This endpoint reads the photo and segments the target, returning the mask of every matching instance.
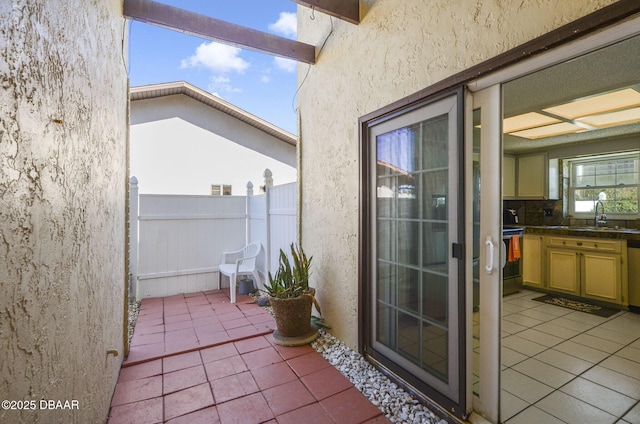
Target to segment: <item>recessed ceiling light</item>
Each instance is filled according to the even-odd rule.
[[[503,119],[503,132],[508,133],[545,125],[561,122],[560,120],[534,112],[527,113]]]
[[[571,102],[549,108],[543,109],[543,111],[572,120],[581,117],[604,113],[637,106],[640,106],[640,93],[634,89],[629,88],[621,90]]]
[[[597,115],[589,116],[582,118],[580,118],[576,121],[582,122],[597,128],[603,128],[620,125],[631,124],[629,123],[640,122],[640,107],[633,108],[620,111]]]
[[[512,135],[529,139],[537,139],[583,131],[585,129],[571,123],[562,122],[562,123],[553,124],[510,133]]]

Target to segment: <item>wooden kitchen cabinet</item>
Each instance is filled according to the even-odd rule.
[[[505,155],[503,158],[503,199],[516,199],[516,156],[509,156]]]
[[[548,288],[555,291],[580,296],[580,280],[579,253],[572,249],[560,249],[550,248],[547,250],[549,271],[548,282]]]
[[[541,288],[547,287],[544,280],[545,270],[544,240],[543,236],[530,234],[525,234],[523,237],[523,256],[522,260],[523,270],[523,284],[529,286]]]
[[[554,291],[616,304],[628,304],[628,279],[623,266],[627,260],[626,241],[592,238],[582,238],[554,237],[547,237],[546,249],[548,264],[548,289]]]
[[[512,163],[513,157],[504,156],[503,161],[503,167],[504,171],[503,180],[503,197],[509,199],[559,199],[559,163],[558,159],[549,159],[547,154],[542,153],[515,157],[515,163]],[[512,182],[514,185],[513,189],[511,186]],[[511,190],[514,190],[513,195]]]
[[[545,154],[535,154],[537,155],[522,156],[518,157],[517,164],[517,197],[521,199],[546,199],[545,195],[547,182],[547,158]]]
[[[583,296],[613,303],[622,303],[623,299],[622,292],[622,277],[621,254],[613,254],[590,252],[582,253]]]

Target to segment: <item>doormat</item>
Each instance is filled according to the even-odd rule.
[[[600,306],[569,299],[548,294],[540,297],[534,298],[532,300],[554,305],[577,311],[583,312],[607,318],[621,311],[614,309]]]

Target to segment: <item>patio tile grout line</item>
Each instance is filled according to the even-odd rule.
[[[327,399],[319,397],[311,391],[311,387],[305,381],[305,375],[336,368],[320,353],[312,348],[304,354],[313,354],[319,356],[322,360],[326,362],[325,366],[315,370],[310,370],[304,375],[300,375],[292,365],[292,360],[297,360],[302,355],[295,355],[282,351],[271,342],[272,348],[275,348],[278,356],[295,378],[293,381],[297,381],[305,390],[309,392],[309,402],[294,409],[316,404],[327,417],[332,417],[329,410],[323,401]],[[159,353],[152,357],[139,359],[131,362],[121,364],[122,369],[132,367],[161,359],[173,357],[196,352],[197,353],[210,348],[228,345],[232,345],[238,342],[255,340],[261,337],[265,337],[273,333],[273,329],[268,329],[251,334],[209,344],[195,347],[188,347],[180,351],[168,353]],[[341,394],[351,389],[355,390],[360,396],[365,395],[356,389],[355,385],[349,381],[349,387],[340,389],[327,398]],[[258,393],[268,404],[268,400],[265,396],[265,389],[259,389]],[[167,420],[165,404],[162,411],[162,419]],[[380,416],[384,416],[383,412],[380,408],[376,408],[377,413],[376,417]],[[233,401],[232,399],[219,403],[214,399],[214,405],[223,404]],[[209,408],[207,407],[202,407],[189,412],[188,414]],[[278,417],[275,410],[271,409],[271,405],[268,405],[272,412],[274,418]],[[255,377],[250,368],[247,370],[255,380]],[[159,399],[165,399],[166,396],[164,392]],[[212,382],[206,373],[210,387]],[[279,414],[284,415],[294,410]],[[166,373],[163,370],[162,374],[163,378]],[[242,352],[238,356],[243,357]],[[329,418],[333,423],[333,418]]]
[[[206,345],[194,347],[179,351],[142,359],[128,363],[124,362],[122,363],[121,368],[127,368],[133,366],[142,364],[156,360],[193,352],[230,343],[234,343],[240,341],[249,339],[268,335],[274,332],[272,330],[269,330],[250,335]]]

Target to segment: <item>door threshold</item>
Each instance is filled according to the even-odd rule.
[[[493,424],[485,418],[478,414],[474,412],[472,412],[467,421],[473,424]]]

